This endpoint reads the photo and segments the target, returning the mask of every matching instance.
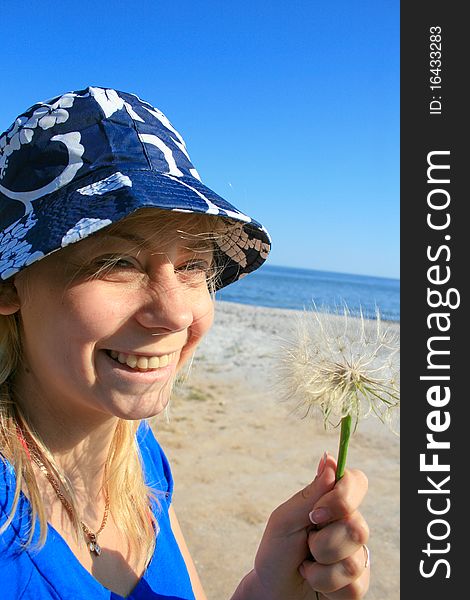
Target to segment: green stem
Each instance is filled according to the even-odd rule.
[[[344,474],[346,463],[349,441],[351,433],[352,418],[351,415],[344,416],[341,421],[341,430],[337,464],[336,475],[336,481],[342,478]]]

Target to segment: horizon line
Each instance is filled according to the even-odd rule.
[[[382,279],[387,279],[396,281],[400,282],[400,277],[395,277],[383,275],[379,275],[368,273],[356,273],[344,271],[340,271],[324,269],[308,267],[302,267],[290,265],[285,265],[268,263],[264,263],[261,268],[264,266],[269,267],[274,267],[289,268],[310,271],[315,271],[327,273],[332,273],[342,275],[352,275],[366,277],[372,277]]]

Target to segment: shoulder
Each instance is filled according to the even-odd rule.
[[[169,462],[164,452],[147,421],[142,421],[138,429],[136,436],[138,446],[140,451],[146,483],[156,491],[164,492],[168,506],[171,502],[173,491],[173,479]]]

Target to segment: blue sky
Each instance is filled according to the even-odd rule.
[[[35,102],[90,85],[106,86],[135,93],[161,109],[184,137],[192,160],[206,184],[267,227],[273,237],[272,264],[399,278],[399,1],[380,0],[322,2],[315,0],[225,0],[164,2],[156,0],[102,2],[87,0],[50,4],[18,0],[3,0],[1,9],[3,60],[0,88],[0,132],[6,129],[16,116]]]

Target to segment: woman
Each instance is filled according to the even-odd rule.
[[[5,598],[67,598],[202,599],[206,598],[171,504],[173,484],[167,458],[144,420],[162,412],[168,403],[174,378],[213,323],[213,292],[259,267],[267,257],[271,242],[265,229],[204,186],[190,161],[182,138],[162,113],[134,95],[91,86],[36,105],[23,114],[0,139],[0,276],[3,281],[0,287],[0,506],[1,526],[0,563]],[[270,517],[252,569],[235,590],[232,600],[334,598],[361,598],[369,585],[368,526],[357,509],[368,487],[363,473],[351,470],[334,485],[335,460],[325,454],[313,482],[274,511]]]

